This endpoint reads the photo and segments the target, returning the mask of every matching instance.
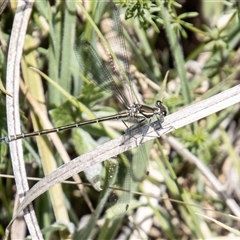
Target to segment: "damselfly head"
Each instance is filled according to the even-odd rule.
[[[166,108],[162,103],[162,101],[158,100],[157,100],[155,104],[155,106],[159,115],[162,115],[164,118],[167,114],[167,110]]]

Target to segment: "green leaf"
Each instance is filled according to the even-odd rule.
[[[73,128],[73,133],[72,135],[73,139],[72,139],[75,150],[77,153],[78,154],[80,155],[91,150],[97,146],[98,145],[96,142],[89,133],[80,128],[75,128],[74,130]]]

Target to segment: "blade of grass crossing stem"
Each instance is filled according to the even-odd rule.
[[[71,87],[71,69],[69,66],[71,65],[73,44],[75,39],[75,21],[76,23],[75,14],[75,2],[73,1],[66,1],[65,3],[64,14],[63,33],[62,42],[62,46],[60,68],[60,76],[59,81],[60,79],[60,84],[66,91],[70,93]],[[60,101],[64,101],[64,97],[63,99]]]
[[[160,11],[162,19],[163,19],[166,33],[166,35],[168,38],[172,55],[173,55],[175,66],[177,70],[179,78],[180,78],[183,96],[186,105],[188,105],[191,101],[190,91],[188,87],[188,82],[187,80],[185,66],[184,67],[185,60],[184,60],[182,51],[178,42],[178,40],[173,28],[170,23],[169,19],[167,15],[167,10],[164,6],[163,1],[159,0],[157,0],[157,3],[160,7],[161,11]]]
[[[49,73],[49,77],[55,81],[61,86],[61,84],[59,78],[59,70],[61,65],[60,60],[61,62],[60,56],[61,50],[62,28],[62,21],[58,20],[63,18],[62,12],[58,9],[62,9],[60,5],[64,3],[58,2],[59,6],[56,6],[57,11],[56,14],[52,14],[52,13],[49,9],[49,18],[47,19],[50,19],[49,24],[50,30],[49,37],[50,35],[49,54],[48,69]],[[60,105],[62,99],[60,93],[54,88],[50,85],[49,86],[49,104],[52,105],[56,106]]]

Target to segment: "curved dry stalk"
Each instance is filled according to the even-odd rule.
[[[31,2],[19,0],[18,5],[13,24],[9,46],[7,68],[7,73],[6,77],[7,81],[6,88],[7,92],[11,94],[14,97],[7,96],[6,104],[7,114],[8,133],[13,134],[20,131],[19,104],[18,94],[19,90],[20,63],[22,55],[23,46],[25,38],[26,30],[28,25],[28,21],[31,14],[34,1]],[[25,163],[24,163],[22,146],[21,142],[13,142],[9,144],[12,163],[18,195],[21,203],[24,200],[25,194],[29,189],[27,179],[25,168]],[[37,220],[34,210],[31,204],[24,209],[24,217],[26,222],[28,226],[28,229],[33,239],[43,239]]]
[[[115,139],[103,144],[95,149],[74,159],[70,162],[61,166],[55,171],[50,174],[34,185],[26,194],[25,198],[19,207],[17,212],[8,226],[6,232],[8,232],[13,222],[21,211],[27,207],[30,203],[40,195],[56,184],[61,182],[69,178],[73,175],[80,172],[93,165],[104,161],[121,153],[137,146],[140,142],[143,143],[151,140],[174,130],[180,128],[207,116],[224,109],[237,103],[240,101],[240,85],[238,85],[212,97],[197,103],[193,104],[170,115],[165,118],[161,128],[158,130],[153,126],[159,125],[158,121],[152,123],[148,130],[147,135],[149,137],[142,137],[142,131],[144,127],[133,130],[133,137],[123,144],[124,140],[130,136],[125,135],[117,139]]]

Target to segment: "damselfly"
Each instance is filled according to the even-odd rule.
[[[107,44],[103,43],[110,65],[110,69],[107,68],[95,49],[88,41],[82,40],[76,41],[74,48],[75,54],[79,64],[82,74],[96,85],[102,90],[109,91],[116,96],[121,103],[126,106],[126,110],[118,114],[75,123],[64,126],[28,133],[22,133],[14,135],[6,136],[0,139],[0,141],[5,141],[6,143],[25,138],[47,134],[55,132],[58,132],[95,123],[111,120],[122,120],[126,126],[125,121],[132,121],[135,127],[142,125],[147,118],[151,121],[152,117],[156,116],[161,121],[167,113],[166,109],[160,100],[156,101],[155,106],[152,107],[138,103],[134,96],[131,81],[127,52],[123,35],[123,30],[119,18],[118,8],[113,4],[107,4],[104,10],[103,14],[105,17],[102,23],[104,25],[105,37]],[[146,153],[143,145],[139,145],[140,154],[133,156],[137,160],[132,163],[134,164],[140,164],[141,161],[146,161]],[[128,89],[128,98],[123,94],[116,82],[120,82],[124,89]],[[137,178],[143,173],[136,174]],[[143,164],[143,170],[147,165]],[[127,182],[131,180],[126,177]],[[129,186],[129,182],[125,184]],[[134,175],[133,170],[131,175]]]

